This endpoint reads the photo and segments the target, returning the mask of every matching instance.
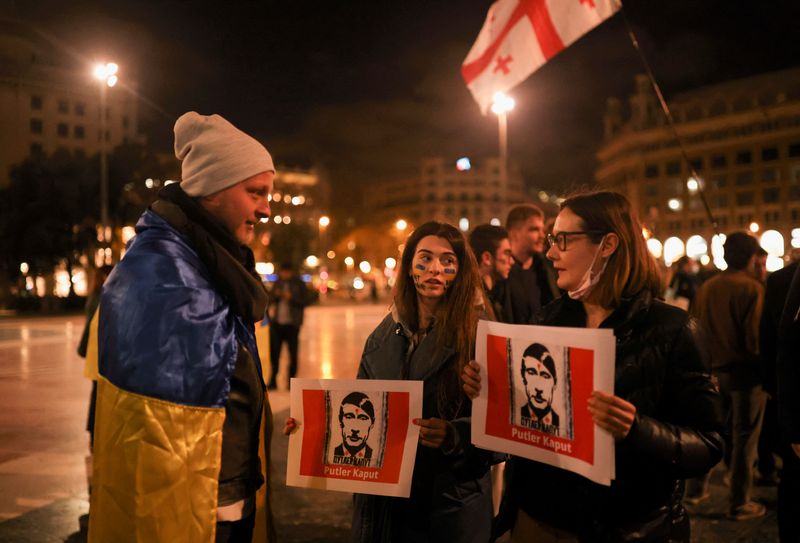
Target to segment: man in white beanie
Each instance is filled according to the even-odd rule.
[[[218,115],[205,116],[189,111],[175,123],[175,154],[182,162],[182,182],[164,187],[157,200],[141,217],[128,250],[103,287],[95,337],[98,347],[98,391],[89,541],[206,542],[242,542],[274,540],[274,529],[269,511],[267,468],[272,419],[254,333],[254,323],[263,318],[268,299],[249,248],[256,224],[270,215],[268,200],[276,170],[265,147]]]

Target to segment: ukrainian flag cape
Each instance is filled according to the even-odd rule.
[[[208,270],[180,233],[159,216],[148,209],[137,224],[137,236],[105,284],[96,323],[97,349],[89,349],[88,357],[97,356],[98,386],[89,536],[91,542],[213,542],[215,533],[224,408],[240,343],[249,350],[261,370],[253,328],[234,313],[211,282]],[[256,531],[259,541],[267,541],[265,531],[274,534],[265,502],[266,484],[258,497]],[[261,432],[272,423],[267,400]],[[262,466],[268,461],[262,432]]]

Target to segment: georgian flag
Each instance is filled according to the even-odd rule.
[[[617,0],[498,0],[490,7],[486,20],[476,41],[462,64],[462,76],[484,115],[491,102],[495,93],[507,91],[521,82],[550,59],[590,30],[615,13],[621,6]]]

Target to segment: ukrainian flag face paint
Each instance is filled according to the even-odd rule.
[[[441,297],[456,278],[459,268],[458,259],[449,242],[442,238],[430,235],[421,239],[417,246],[412,263],[411,275],[414,281],[415,286],[419,294],[428,297]]]

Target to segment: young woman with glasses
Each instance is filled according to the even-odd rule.
[[[719,398],[697,336],[697,326],[687,313],[655,299],[661,294],[661,280],[657,265],[647,249],[641,226],[625,196],[613,192],[603,191],[577,194],[565,200],[556,219],[546,255],[558,273],[557,285],[567,293],[543,309],[537,320],[540,325],[613,329],[616,337],[615,389],[612,395],[594,391],[586,407],[596,424],[611,434],[616,442],[616,478],[608,488],[570,472],[522,458],[513,458],[509,486],[503,510],[507,526],[513,524],[511,541],[689,541],[689,519],[681,504],[685,479],[707,472],[722,458],[721,421],[719,415]],[[465,390],[473,399],[481,389],[478,365],[471,361],[462,374]]]

